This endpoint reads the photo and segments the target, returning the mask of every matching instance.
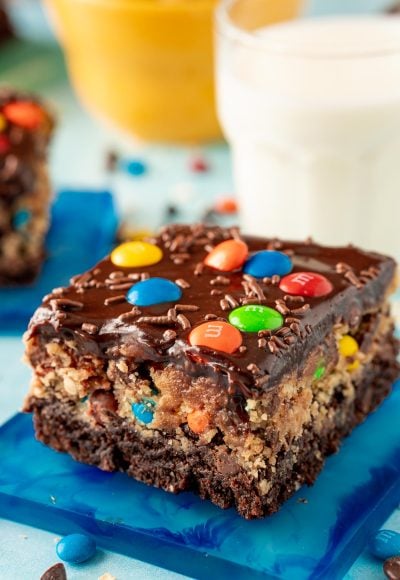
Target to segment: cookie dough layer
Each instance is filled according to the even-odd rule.
[[[36,435],[39,440],[57,450],[70,453],[76,460],[97,466],[106,471],[123,471],[138,480],[170,492],[193,491],[222,508],[234,506],[243,517],[250,519],[273,513],[304,483],[312,484],[323,466],[326,457],[339,449],[341,440],[377,406],[389,392],[398,372],[395,341],[391,339],[382,350],[365,367],[362,374],[352,385],[352,392],[339,382],[332,391],[332,395],[320,409],[314,420],[305,424],[301,435],[293,440],[289,451],[282,447],[276,455],[274,464],[266,462],[264,467],[259,467],[255,476],[242,466],[234,452],[223,439],[221,433],[217,433],[209,444],[205,444],[186,427],[175,433],[156,429],[150,437],[128,419],[120,417],[112,411],[104,412],[103,424],[85,419],[76,404],[69,400],[30,398],[29,408],[34,414]],[[264,431],[264,447],[271,447],[274,443]]]

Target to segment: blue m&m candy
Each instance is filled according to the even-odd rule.
[[[154,413],[155,402],[149,399],[145,399],[141,402],[133,403],[132,406],[132,411],[136,419],[145,424],[151,423],[153,419]]]
[[[154,277],[137,283],[131,287],[126,296],[128,302],[134,305],[141,306],[150,306],[168,302],[178,301],[182,296],[182,290],[177,284],[167,279],[158,277]]]
[[[127,160],[123,163],[123,167],[126,171],[128,173],[133,176],[140,176],[146,173],[147,169],[146,165],[142,160],[138,159],[129,159],[131,160]]]
[[[63,538],[57,543],[56,550],[57,554],[61,560],[72,563],[80,563],[89,559],[95,555],[96,551],[96,543],[92,538],[84,534],[77,533],[68,535]]]
[[[291,271],[293,266],[292,261],[289,256],[281,252],[273,250],[264,250],[256,253],[249,257],[243,268],[244,272],[257,278],[270,277],[276,275],[283,276],[287,274]]]
[[[238,329],[244,332],[257,332],[263,330],[273,330],[282,326],[283,322],[283,316],[278,312],[272,308],[261,305],[245,305],[232,310],[229,316],[229,322]]]
[[[369,549],[372,554],[378,558],[384,560],[394,556],[400,555],[400,534],[396,532],[391,530],[387,530],[383,529],[378,532],[375,536],[369,543]]]
[[[25,227],[30,220],[31,218],[31,213],[29,210],[25,209],[19,209],[14,215],[12,220],[13,226],[16,230],[21,229]]]

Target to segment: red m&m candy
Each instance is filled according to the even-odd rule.
[[[36,129],[41,125],[45,118],[43,111],[37,104],[27,101],[20,101],[7,104],[2,111],[7,120],[23,128],[32,130]]]
[[[311,297],[320,297],[329,294],[333,289],[332,283],[323,275],[313,272],[298,272],[286,276],[282,278],[279,285],[280,289],[288,294]]]
[[[223,242],[217,245],[205,258],[204,263],[208,266],[221,271],[232,271],[241,267],[247,258],[248,254],[248,248],[244,241],[231,239]]]
[[[242,345],[242,336],[239,330],[238,330],[230,324],[223,321],[209,321],[194,328],[189,335],[189,341],[192,346],[204,346],[209,348],[227,353],[233,353]]]

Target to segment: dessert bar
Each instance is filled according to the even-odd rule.
[[[146,242],[125,242],[89,271],[72,279],[70,287],[54,289],[35,313],[25,336],[26,356],[35,373],[24,410],[33,413],[37,438],[55,449],[70,453],[76,460],[110,471],[121,470],[138,480],[170,492],[193,491],[224,509],[234,505],[243,518],[258,518],[274,512],[304,483],[313,484],[328,455],[338,450],[341,440],[387,396],[398,373],[397,350],[388,298],[395,285],[395,263],[391,258],[350,247],[321,247],[310,240],[299,242],[243,237],[236,228],[173,225],[163,229],[158,237]]]
[[[38,273],[44,258],[44,240],[49,224],[48,216],[50,197],[50,187],[46,164],[47,150],[53,127],[53,120],[51,115],[35,97],[19,93],[6,89],[0,89],[0,286],[30,283]]]

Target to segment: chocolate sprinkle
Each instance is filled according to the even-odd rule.
[[[107,305],[112,305],[121,303],[126,302],[126,298],[125,295],[117,295],[117,296],[106,298],[104,301],[104,305],[109,306]]]
[[[98,328],[95,324],[89,323],[86,322],[81,325],[82,330],[88,333],[89,334],[93,335],[97,334],[99,329]]]
[[[66,298],[61,298],[57,299],[53,299],[50,301],[50,305],[53,311],[60,309],[70,311],[76,310],[80,310],[82,309],[84,305],[82,302],[68,299]]]
[[[181,278],[179,278],[175,280],[175,282],[176,284],[183,289],[187,289],[190,288],[190,284],[185,280]]]
[[[184,331],[191,328],[191,324],[187,317],[182,314],[178,314],[177,319],[178,322]]]

